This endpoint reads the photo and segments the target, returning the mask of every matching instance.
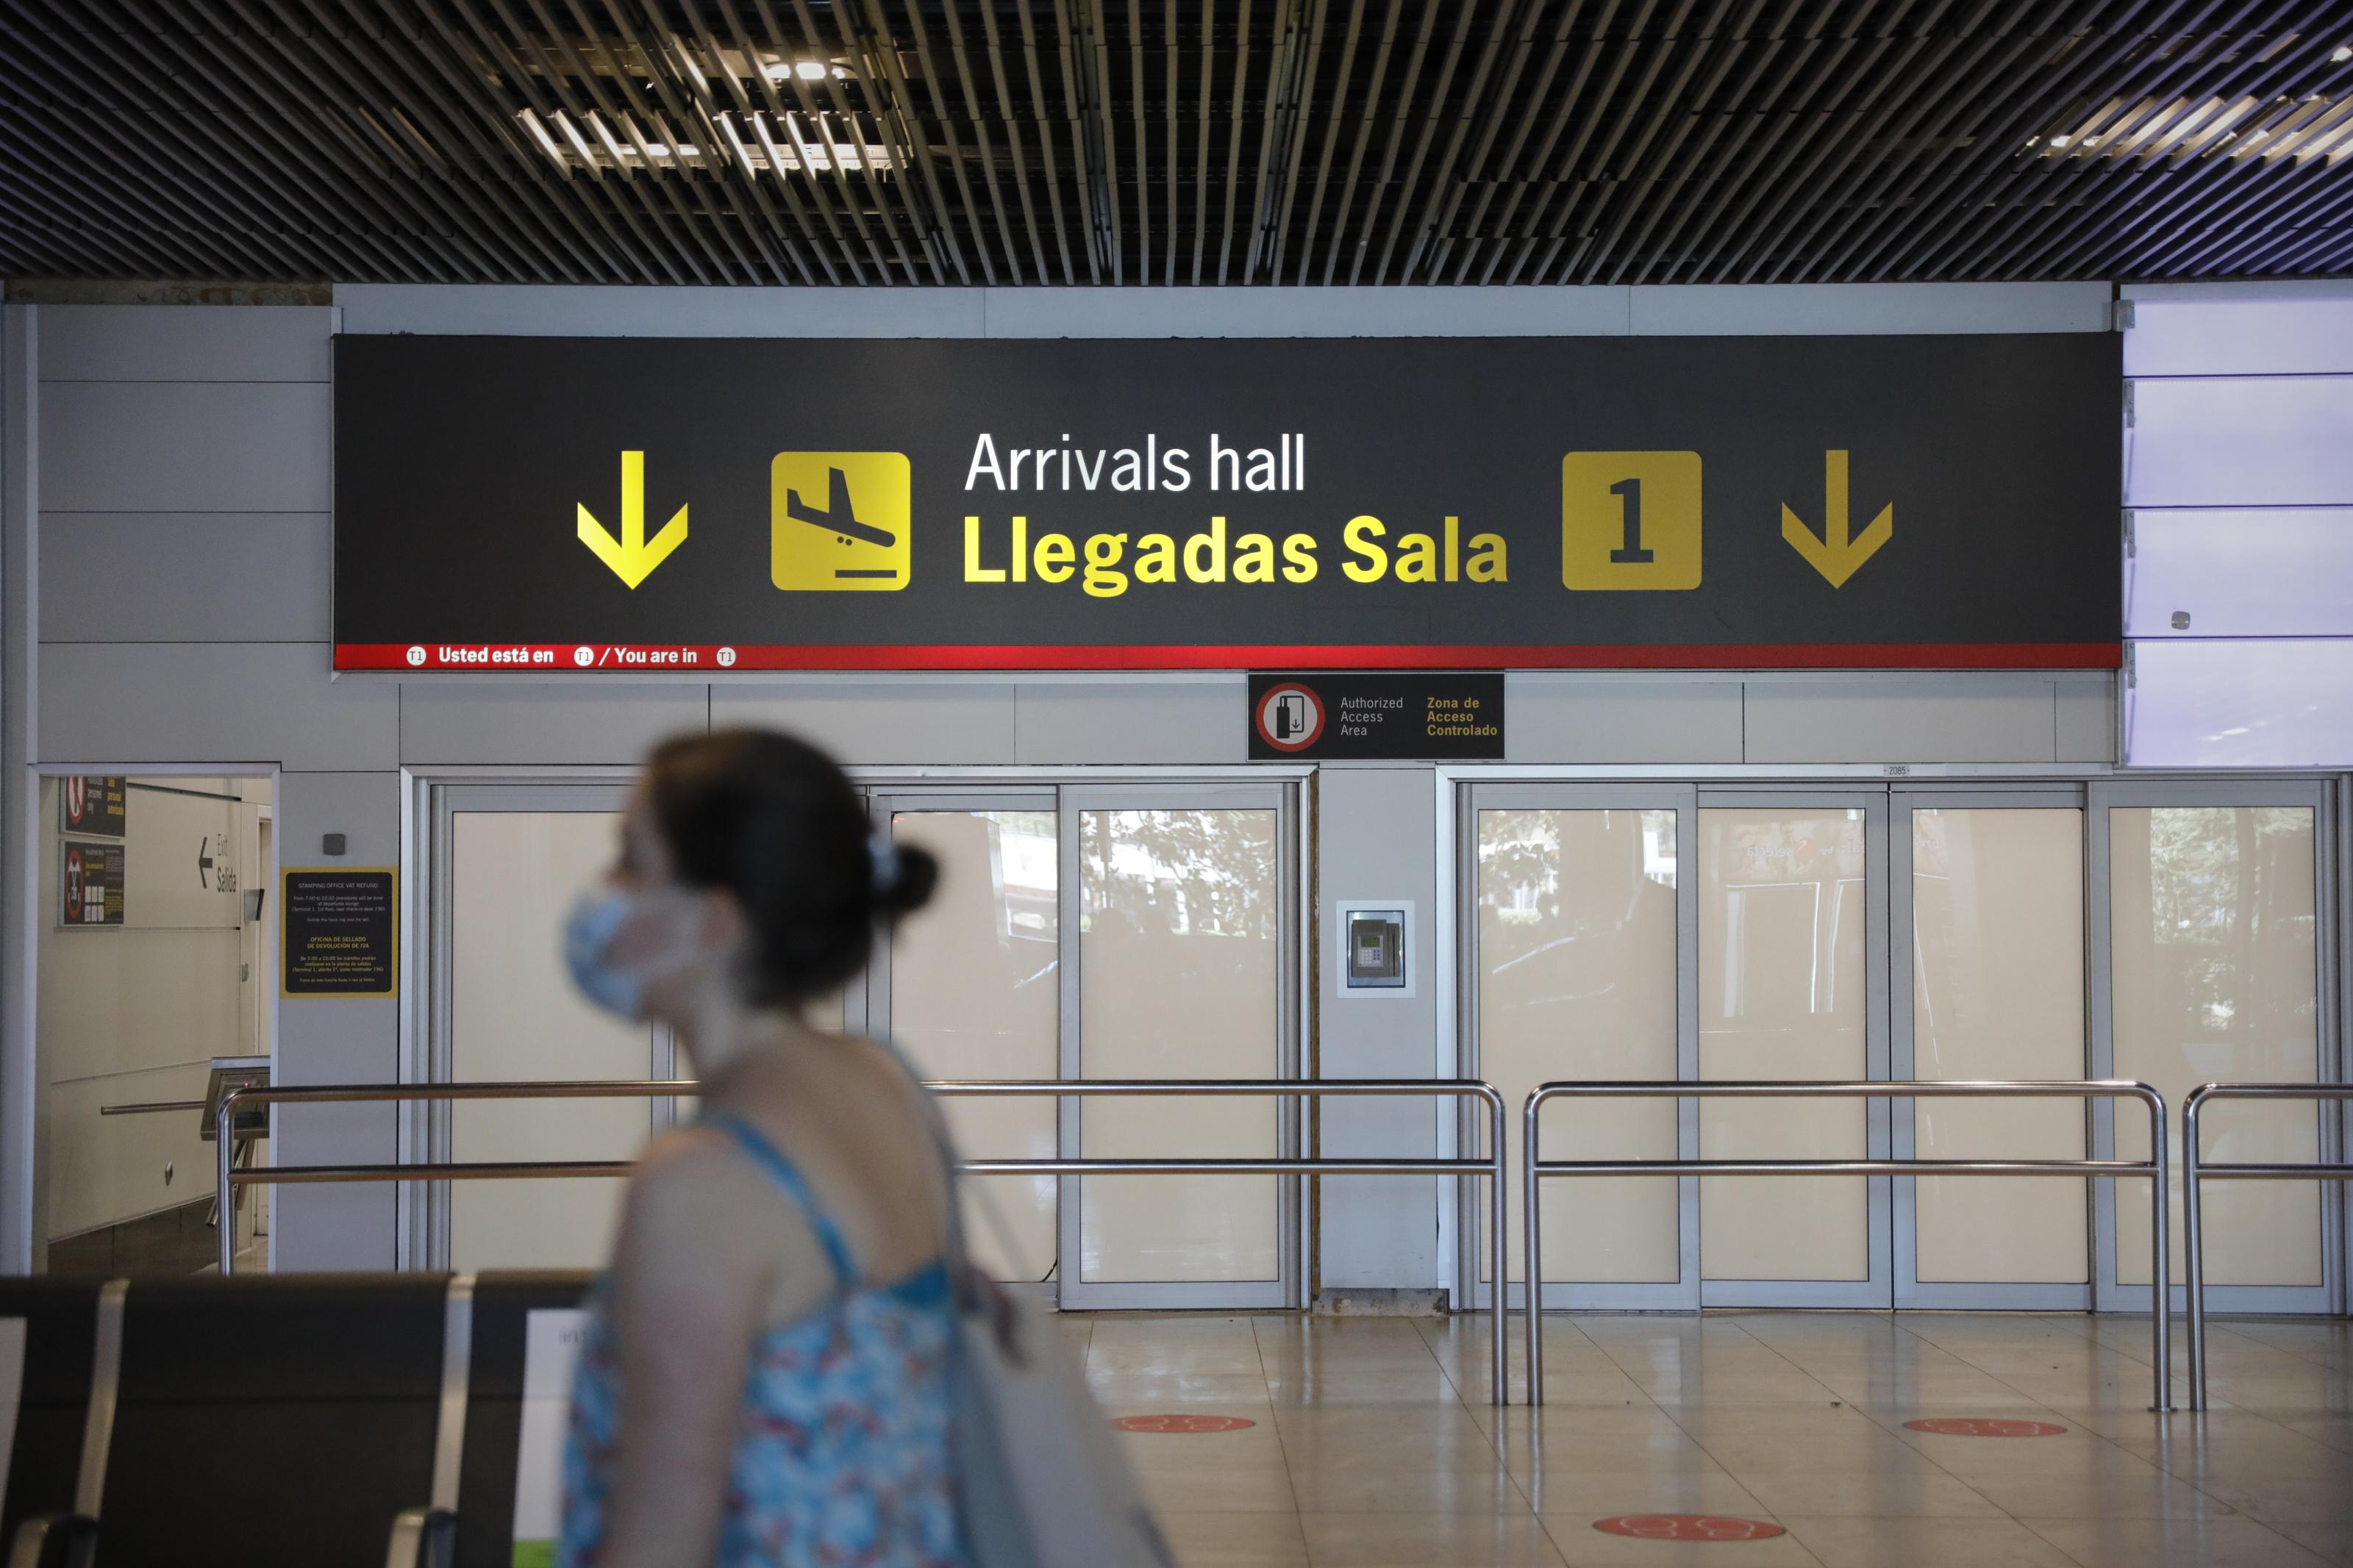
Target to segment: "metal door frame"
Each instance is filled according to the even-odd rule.
[[[2115,807],[2301,806],[2314,813],[2316,1075],[2319,1081],[2342,1080],[2346,1071],[2342,990],[2346,976],[2341,950],[2346,933],[2336,879],[2343,863],[2337,826],[2340,784],[2327,778],[2208,776],[2194,778],[2115,778],[2093,781],[2087,789],[2087,867],[2095,909],[2089,904],[2093,1075],[2111,1076],[2114,1069],[2112,851],[2109,812]],[[2209,1313],[2306,1314],[2341,1313],[2347,1310],[2344,1268],[2348,1229],[2345,1195],[2337,1184],[2321,1184],[2318,1245],[2323,1281],[2314,1286],[2207,1285]],[[2094,1225],[2094,1310],[2146,1312],[2151,1310],[2151,1287],[2118,1283],[2115,1183],[2098,1183]],[[2320,1160],[2340,1159],[2347,1143],[2344,1115],[2319,1109]],[[2094,1156],[2114,1157],[2113,1106],[2094,1116]],[[2186,1289],[2176,1284],[2170,1293],[2177,1310],[2187,1310]],[[2178,1135],[2179,1106],[2168,1131]]]
[[[1696,830],[1697,788],[1689,783],[1547,783],[1472,778],[1454,780],[1456,943],[1474,968],[1457,990],[1454,1011],[1461,1047],[1459,1073],[1465,1078],[1481,1078],[1478,984],[1479,817],[1486,810],[1672,810],[1676,817],[1676,1077],[1687,1080],[1697,1075],[1697,893],[1686,857]],[[1697,1310],[1700,1300],[1698,1177],[1677,1178],[1679,1278],[1671,1281],[1620,1282],[1545,1281],[1539,1302],[1545,1310],[1663,1311]],[[1483,1279],[1478,1183],[1458,1179],[1446,1212],[1451,1217],[1453,1279],[1464,1282],[1456,1296],[1470,1308],[1485,1310],[1493,1300],[1489,1282]],[[1446,1117],[1453,1151],[1480,1147],[1477,1107],[1460,1105]],[[1680,1101],[1677,1108],[1677,1159],[1698,1157],[1698,1102]],[[1513,1310],[1524,1305],[1525,1279],[1515,1288],[1507,1283],[1504,1300]],[[1513,1223],[1519,1224],[1518,1194],[1513,1194]]]
[[[2089,804],[2084,784],[2035,782],[1961,786],[1895,784],[1890,790],[1890,931],[1906,939],[1901,954],[1892,945],[1889,955],[1890,1077],[1916,1079],[1914,976],[1909,956],[1917,921],[1914,897],[1912,812],[1916,809],[2071,809],[2082,817],[2084,850],[2079,874],[2083,881],[2084,1051],[2070,1071],[2049,1076],[2093,1078],[2091,1011],[2093,930]],[[1944,1310],[2085,1310],[2092,1307],[2092,1205],[2114,1193],[2114,1182],[2088,1179],[2084,1277],[2082,1283],[2012,1281],[1921,1281],[1917,1276],[1916,1177],[1894,1177],[1894,1306],[1899,1309]],[[1894,1158],[1917,1158],[1913,1100],[1891,1104],[1892,1145]],[[2093,1119],[2103,1111],[2113,1120],[2113,1101],[2084,1100],[2085,1158],[2094,1147]]]
[[[1245,775],[1189,782],[1126,782],[1098,776],[1094,782],[1065,784],[1059,790],[1058,931],[1062,944],[1060,974],[1060,1077],[1083,1078],[1081,1017],[1082,927],[1081,818],[1088,811],[1130,809],[1271,809],[1275,814],[1278,942],[1276,1079],[1302,1076],[1303,992],[1307,983],[1303,911],[1305,817],[1296,783],[1279,775]],[[1298,1177],[1277,1177],[1276,1278],[1269,1280],[1088,1282],[1082,1274],[1082,1177],[1062,1177],[1058,1207],[1059,1298],[1063,1310],[1239,1310],[1291,1308],[1304,1304],[1303,1184]],[[1296,1100],[1276,1102],[1278,1154],[1293,1157],[1303,1150],[1303,1118]],[[1074,1099],[1062,1100],[1058,1116],[1059,1144],[1066,1153],[1083,1153],[1081,1103]]]

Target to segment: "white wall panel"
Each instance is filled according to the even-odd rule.
[[[406,764],[460,763],[486,760],[512,764],[634,763],[655,743],[673,734],[707,729],[708,689],[702,685],[647,682],[576,685],[567,679],[511,685],[462,683],[434,687],[417,683],[401,687],[400,752]]]
[[[1506,675],[1506,746],[1509,762],[1523,763],[1720,763],[1742,761],[1742,687],[1736,680],[1685,681],[1514,671]]]
[[[2056,762],[2113,763],[2116,755],[2116,677],[2104,674],[2087,679],[2064,677],[2055,683],[2056,714]]]
[[[317,644],[86,644],[45,647],[39,668],[39,759],[93,763],[185,761],[273,762],[301,770],[394,768],[397,766],[399,689],[390,682],[363,679],[329,680],[330,649]]]
[[[401,847],[401,778],[396,772],[281,773],[276,823],[282,867],[399,865]],[[272,1190],[274,1266],[281,1271],[390,1268],[395,1263],[396,1187],[390,1184],[282,1186]],[[280,1004],[277,1080],[285,1085],[390,1082],[399,1079],[399,998],[286,998]],[[386,1103],[286,1108],[278,1112],[274,1161],[279,1163],[387,1163],[397,1157],[396,1107]],[[346,856],[329,861],[319,851],[326,833],[347,835]],[[402,915],[408,920],[408,888],[402,887]]]
[[[2127,695],[2129,762],[2142,767],[2339,767],[2353,760],[2353,638],[2280,638],[2230,641],[2185,638],[2135,643],[2134,686]]]
[[[1632,290],[1631,331],[1636,335],[1919,334],[1926,333],[2094,332],[2110,330],[2110,285],[2101,282],[1935,283],[1637,286]]]
[[[327,513],[62,513],[44,516],[41,539],[40,633],[48,642],[327,642],[331,636],[331,527]]]
[[[2054,283],[1805,285],[1736,287],[1296,287],[1266,290],[1187,287],[1140,289],[1008,288],[927,289],[338,285],[336,298],[345,332],[381,333],[848,338],[1519,336],[1725,333],[1919,333],[2107,331],[2110,290],[2106,283]]]
[[[2353,282],[2332,280],[2179,288],[2134,286],[2124,290],[2133,304],[2134,324],[2125,336],[2125,367],[2127,376],[2353,373]]]
[[[2055,702],[2053,682],[2046,679],[1951,676],[1905,679],[1751,682],[1746,690],[1746,760],[1750,763],[1980,762],[1987,763],[2052,762],[2055,756]]]
[[[1624,336],[1629,329],[1629,290],[1622,287],[1510,287],[1454,289],[1400,286],[1312,288],[1264,289],[1185,286],[1138,290],[1004,289],[985,290],[985,335],[994,338],[1112,338],[1173,337],[1287,338],[1464,336]]]
[[[2353,506],[2324,508],[2247,508],[2136,509],[2133,518],[2135,546],[2128,566],[2126,635],[2133,637],[2273,636],[2284,633],[2353,636]]]
[[[1020,688],[1015,711],[1015,761],[1027,763],[1227,763],[1247,760],[1247,681],[1238,676],[1208,678],[1201,683],[1139,680],[1127,684],[1038,684]]]
[[[50,1087],[46,1106],[45,1147],[49,1162],[46,1239],[63,1237],[203,1198],[214,1189],[213,1144],[202,1140],[197,1111],[103,1117],[101,1106],[203,1098],[208,1080],[208,1063],[200,1061],[118,1076],[78,1080]]]
[[[2318,506],[2353,503],[2353,442],[2344,438],[2353,425],[2353,374],[2317,376],[2181,377],[2133,382],[2134,422],[2126,436],[2126,503],[2133,508],[2185,506]]]
[[[965,338],[983,335],[979,289],[915,289],[481,285],[343,285],[335,290],[344,332],[358,335],[407,332],[445,335],[495,335],[847,338]]]
[[[41,389],[39,505],[48,511],[328,511],[331,507],[331,391],[323,383],[46,383]]]
[[[10,955],[0,969],[0,1271],[26,1272],[47,1240],[41,1220],[46,1198],[34,1153],[38,1134],[35,1016],[28,974],[36,914],[27,881],[38,865],[37,801],[27,765],[34,757],[33,721],[37,644],[33,595],[37,535],[37,307],[0,304],[0,868],[9,891],[0,902],[0,950]]]
[[[1014,762],[1015,689],[1010,685],[949,683],[860,685],[813,682],[797,686],[719,683],[711,689],[711,721],[714,728],[748,725],[775,728],[802,737],[847,764],[1007,763]]]
[[[324,382],[330,379],[332,307],[190,307],[147,305],[44,306],[40,374],[42,381]]]
[[[1434,1047],[1436,1035],[1434,773],[1430,768],[1326,768],[1316,784],[1317,905],[1321,1043],[1319,1077],[1439,1077]],[[1435,1216],[1440,1177],[1351,1177],[1321,1183],[1321,1267],[1324,1288],[1431,1288],[1440,1278]],[[1338,900],[1410,900],[1418,911],[1411,998],[1343,996],[1337,980],[1344,952],[1332,929]],[[1435,1154],[1438,1117],[1452,1114],[1453,1101],[1335,1098],[1324,1100],[1322,1153],[1337,1156]]]
[[[2307,766],[2353,763],[2353,281],[2134,287],[2134,323],[2125,341],[2136,415],[2125,437],[2135,551],[2128,561],[2126,633],[2133,673],[2125,700],[2125,763],[2136,766]]]

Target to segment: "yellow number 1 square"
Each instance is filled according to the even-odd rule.
[[[1702,578],[1701,503],[1703,463],[1695,451],[1588,451],[1568,453],[1562,461],[1562,582],[1567,589],[1585,591],[1679,591],[1697,589]]]

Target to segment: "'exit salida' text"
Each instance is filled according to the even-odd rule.
[[[1282,534],[1233,531],[1223,514],[1210,517],[1206,527],[1182,536],[1163,532],[1032,533],[1028,517],[1018,514],[999,524],[968,514],[964,521],[964,582],[975,584],[1066,583],[1076,579],[1084,594],[1103,599],[1122,596],[1132,584],[1299,584],[1315,581],[1322,567],[1316,536],[1301,531]],[[1340,570],[1354,584],[1481,584],[1506,582],[1508,566],[1505,541],[1493,532],[1462,533],[1459,517],[1446,516],[1439,532],[1394,532],[1377,517],[1358,514],[1342,528]]]

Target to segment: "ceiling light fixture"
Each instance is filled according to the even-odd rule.
[[[2343,45],[2334,50],[2329,58],[2332,63],[2343,63],[2353,60],[2353,45]]]
[[[756,111],[740,117],[749,126],[750,139],[731,112],[712,117],[726,146],[707,149],[696,144],[648,139],[626,118],[617,129],[594,110],[584,116],[585,127],[558,110],[544,121],[527,109],[515,117],[547,156],[565,169],[679,170],[716,167],[706,157],[736,162],[748,175],[765,170],[781,175],[788,171],[881,174],[893,169],[890,149],[860,139],[854,115],[839,135],[823,115],[806,118],[795,111],[772,116]]]

